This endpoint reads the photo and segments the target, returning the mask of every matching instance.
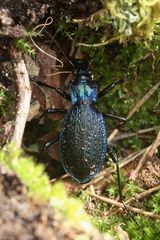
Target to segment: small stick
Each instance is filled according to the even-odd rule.
[[[147,153],[148,153],[151,147],[152,146],[150,146],[146,148],[146,150],[143,155],[139,161],[139,162],[135,170],[131,172],[130,179],[131,180],[136,180],[138,176],[138,174],[141,168],[143,167],[144,163],[146,160]]]
[[[129,163],[133,161],[145,152],[147,148],[144,148],[140,150],[130,154],[130,155],[125,158],[124,157],[121,161],[120,159],[120,168],[124,167],[125,166]]]
[[[156,139],[155,140],[151,146],[151,147],[148,152],[147,155],[147,159],[151,159],[155,153],[157,149],[160,144],[160,130],[159,132]]]
[[[135,207],[129,206],[131,205],[126,205],[127,209],[131,211],[135,212],[139,214],[153,218],[160,219],[160,215],[152,213],[153,212],[149,212]],[[123,203],[118,202],[112,199],[105,197],[95,194],[89,192],[88,194],[91,196],[96,198],[100,200],[109,204],[116,205],[114,206],[122,208],[124,207]]]
[[[119,34],[121,35],[116,36],[106,40],[106,41],[98,43],[90,44],[80,43],[76,44],[79,46],[92,47],[98,47],[107,45],[119,40],[121,38],[122,34]]]
[[[137,194],[136,193],[135,199],[140,200],[147,197],[147,196],[156,191],[160,190],[160,185],[153,187],[141,193]],[[130,200],[127,200],[129,201],[126,201],[127,204]]]
[[[134,195],[136,196],[129,199],[126,201],[125,200],[125,204],[129,204],[131,202],[135,200],[141,200],[145,198],[149,195],[156,191],[160,190],[160,185],[156,186],[146,190],[147,191],[144,191],[141,193]]]
[[[138,111],[143,104],[151,97],[160,85],[160,82],[159,82],[151,88],[142,98],[143,99],[139,99],[141,100],[134,106],[132,110],[128,113],[127,120],[132,117],[133,114]]]
[[[119,129],[115,128],[117,129],[113,129],[115,130],[109,135],[108,140],[109,145],[111,141],[112,143],[112,141],[118,133],[119,131]]]
[[[160,128],[160,126],[157,126],[153,127],[137,131],[138,132],[127,133],[123,133],[120,135],[114,138],[113,140],[116,141],[122,140],[127,138],[132,137],[146,133],[153,131],[154,131]]]
[[[21,60],[17,65],[15,70],[16,72],[17,79],[18,91],[19,100],[18,105],[17,114],[15,122],[15,127],[13,135],[11,139],[16,145],[18,147],[20,147],[21,146],[24,130],[27,119],[28,113],[29,113],[31,96],[31,90],[28,73],[26,67],[26,66],[23,60]]]

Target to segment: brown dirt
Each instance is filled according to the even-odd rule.
[[[55,230],[53,226],[54,222],[54,214],[52,210],[48,206],[44,205],[37,205],[31,201],[26,197],[25,190],[23,186],[19,180],[15,175],[6,173],[4,169],[0,168],[0,214],[1,218],[0,223],[1,227],[0,228],[0,240],[22,240],[42,239],[46,240],[51,239],[63,239]]]

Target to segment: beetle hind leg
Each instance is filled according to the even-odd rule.
[[[44,112],[38,119],[40,122],[41,118],[42,118],[49,114],[57,114],[58,113],[63,114],[67,114],[65,113],[69,110],[65,109],[60,109],[50,108],[45,111]]]
[[[123,200],[123,195],[121,181],[120,176],[120,172],[119,163],[118,159],[112,150],[112,149],[109,145],[108,148],[108,154],[112,160],[116,165],[117,177],[118,189],[119,191],[120,201],[123,205],[125,210],[131,218],[133,220],[137,223],[135,218],[133,214],[130,211],[125,204]]]

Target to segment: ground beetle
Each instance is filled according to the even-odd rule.
[[[53,89],[66,99],[71,101],[72,106],[69,110],[63,109],[47,109],[40,118],[49,113],[64,113],[65,115],[61,130],[59,139],[53,140],[45,144],[45,148],[48,147],[58,141],[59,141],[60,153],[61,161],[64,168],[67,173],[69,173],[74,180],[79,183],[85,183],[91,180],[101,169],[104,163],[107,152],[113,161],[117,162],[116,158],[107,144],[106,129],[104,120],[104,116],[120,120],[125,122],[125,118],[120,117],[110,114],[103,113],[98,110],[95,105],[97,99],[105,95],[109,91],[116,85],[122,81],[121,79],[115,83],[109,85],[102,90],[103,91],[98,92],[98,86],[96,81],[94,81],[91,72],[83,61],[79,61],[75,64],[74,62],[75,73],[75,81],[69,84],[70,94],[61,89],[57,88],[51,87],[41,82],[37,82],[41,85],[49,87]]]
[[[128,213],[131,215],[123,202],[118,160],[107,143],[106,130],[104,119],[104,117],[107,117],[119,120],[123,123],[126,119],[125,118],[116,116],[112,114],[103,113],[98,110],[95,105],[98,99],[104,96],[118,84],[124,81],[119,79],[117,82],[107,85],[102,91],[98,91],[98,81],[93,80],[93,76],[88,66],[90,66],[80,59],[79,61],[67,58],[63,51],[57,44],[64,56],[74,68],[74,73],[75,77],[74,81],[69,83],[70,94],[62,89],[49,86],[42,82],[38,82],[41,86],[46,86],[54,90],[72,103],[72,107],[68,110],[64,109],[47,109],[40,118],[49,113],[61,113],[65,114],[60,135],[58,139],[52,140],[45,144],[44,149],[59,141],[60,156],[62,164],[66,172],[77,182],[82,184],[91,180],[101,169],[105,161],[106,153],[108,154],[117,167],[117,176],[120,198],[120,199]]]

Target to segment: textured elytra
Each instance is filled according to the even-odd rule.
[[[81,101],[73,106],[66,115],[64,120],[62,129],[60,137],[60,145],[61,159],[64,169],[71,175],[73,179],[80,183],[84,183],[90,180],[99,172],[103,165],[105,159],[106,149],[106,133],[102,114],[92,105],[87,101]]]

